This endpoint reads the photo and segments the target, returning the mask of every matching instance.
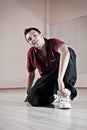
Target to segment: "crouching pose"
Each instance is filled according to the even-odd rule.
[[[59,108],[71,108],[71,103],[70,101],[74,99],[76,97],[77,93],[76,89],[74,86],[76,82],[77,77],[76,64],[76,55],[73,49],[67,47],[67,44],[60,40],[55,38],[51,38],[51,39],[44,38],[43,34],[36,28],[33,27],[25,29],[24,33],[26,41],[28,42],[31,47],[28,51],[27,54],[27,69],[29,74],[28,75],[26,91],[27,95],[25,102],[27,101],[33,106],[44,106],[49,105],[55,101],[55,95],[58,95],[59,97]],[[32,86],[35,76],[35,69],[38,69],[39,73],[41,77],[37,80],[33,86]]]

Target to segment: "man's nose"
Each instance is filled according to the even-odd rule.
[[[34,38],[32,41],[32,45],[35,45],[36,41]]]
[[[35,36],[34,38],[33,36],[32,41],[35,42],[36,40]]]

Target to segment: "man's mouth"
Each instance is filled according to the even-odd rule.
[[[38,43],[38,39],[37,41],[33,43],[33,45],[37,45]]]

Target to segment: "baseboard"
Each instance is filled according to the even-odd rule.
[[[10,90],[21,89],[25,89],[27,87],[15,87],[13,88],[0,88],[0,90]],[[76,89],[87,89],[87,87],[76,87]]]
[[[0,90],[10,90],[21,89],[25,89],[25,87],[15,87],[13,88],[0,88]]]
[[[75,87],[78,89],[87,89],[87,87]]]

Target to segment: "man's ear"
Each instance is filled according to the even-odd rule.
[[[45,34],[41,33],[41,36],[44,37],[44,35]]]

